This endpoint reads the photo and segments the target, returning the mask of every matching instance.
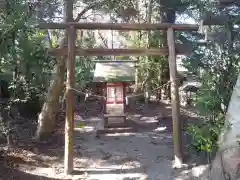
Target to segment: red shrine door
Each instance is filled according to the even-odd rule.
[[[105,103],[110,104],[123,104],[124,102],[123,92],[124,86],[123,88],[123,83],[107,83],[107,102]]]
[[[106,113],[113,114],[120,114],[124,113],[124,84],[122,83],[107,83],[106,88],[107,92],[106,107]]]

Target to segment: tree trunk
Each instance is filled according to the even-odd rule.
[[[0,104],[0,121],[2,128],[2,130],[6,137],[7,143],[9,147],[14,145],[14,141],[13,139],[14,135],[12,131],[14,120],[10,115],[10,108],[7,104],[3,103],[4,104]]]
[[[138,81],[139,68],[137,64],[135,71],[135,83],[134,92],[137,93],[138,91],[138,85],[139,79]],[[138,61],[139,63],[139,59],[138,57]]]
[[[66,58],[60,58],[62,59],[58,59],[58,61],[55,67],[54,73],[54,77],[48,90],[47,96],[41,112],[38,117],[38,126],[36,134],[36,140],[40,140],[45,137],[49,136],[52,132],[55,124],[56,113],[58,112],[59,106],[59,98],[62,92],[64,79],[65,71],[66,67],[65,62]]]
[[[228,111],[226,115],[226,123],[225,128],[222,135],[220,139],[220,147],[218,152],[214,160],[213,159],[212,167],[209,173],[204,174],[200,179],[203,180],[207,179],[220,180],[238,180],[240,177],[240,147],[239,143],[240,141],[240,133],[239,129],[240,127],[240,115],[239,111],[240,107],[240,75],[239,75],[229,104]]]
[[[66,63],[67,57],[63,57],[61,58],[57,58],[57,63],[55,66],[53,74],[53,79],[47,93],[46,99],[38,118],[38,126],[36,134],[36,139],[39,140],[49,136],[52,132],[55,124],[56,113],[58,112],[60,107],[59,100],[61,94],[63,89],[65,71],[66,69]],[[65,21],[73,21],[73,1],[69,0],[64,0],[65,6]],[[60,44],[60,47],[63,47],[67,42],[67,32],[66,30],[65,35],[65,36]]]
[[[150,96],[150,79],[148,78],[146,84],[146,86],[144,90],[145,90],[145,103],[147,104],[149,102]],[[148,9],[147,22],[150,23],[152,22],[152,18],[153,4],[153,0],[150,0],[149,3]],[[152,35],[151,31],[148,31],[148,46],[151,46],[151,40],[152,42],[151,33]],[[147,77],[151,77],[150,76],[150,67],[147,67]],[[149,56],[148,58],[150,59],[149,62],[152,60],[152,57]]]
[[[170,5],[171,1],[159,1],[160,9],[160,23],[174,23],[176,18],[176,13],[172,6],[171,8]],[[164,84],[168,82],[170,78],[169,73],[169,67],[168,63],[162,61],[164,61],[162,58],[161,61],[159,65],[159,78],[160,82],[159,83],[160,85]],[[158,92],[161,93],[161,97],[164,99],[171,99],[170,86],[170,84],[167,85],[162,88],[162,92]],[[162,33],[162,37],[160,40],[160,46],[162,47],[166,47],[167,45],[167,33],[165,32]],[[166,56],[166,60],[167,62],[167,58]]]
[[[135,70],[135,84],[134,91],[136,94],[139,90],[139,85],[138,87],[139,81],[139,77],[138,79],[139,75],[139,67],[140,57],[137,57],[137,59],[138,63],[136,63]],[[140,31],[139,30],[136,34],[137,38],[138,36],[139,42],[138,46],[140,49],[141,45],[142,37],[142,32]],[[140,2],[138,1],[136,1],[136,10],[140,12],[140,8],[139,6]],[[138,15],[137,22],[140,23],[141,23],[141,19],[140,15]]]

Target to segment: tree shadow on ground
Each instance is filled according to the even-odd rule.
[[[49,178],[42,176],[35,175],[29,174],[25,172],[19,170],[12,167],[9,167],[7,166],[5,161],[1,160],[0,161],[0,168],[1,170],[0,175],[0,179],[5,180],[58,180],[54,178]]]
[[[123,135],[126,136],[126,139],[135,133],[153,132],[159,127],[163,127],[164,130],[158,132],[159,136],[162,135],[171,137],[172,133],[172,124],[171,109],[171,105],[166,104],[159,102],[153,102],[148,104],[141,103],[137,103],[130,105],[127,109],[128,119],[125,128],[111,128],[105,131],[105,133],[101,135],[100,140],[101,138],[104,142],[100,142],[100,146],[107,142],[111,142],[118,141]],[[194,155],[193,154],[189,147],[189,138],[184,131],[183,136],[185,157],[186,157],[185,161],[191,168],[193,163],[200,164],[206,164],[206,161],[202,161],[203,158],[196,159],[192,159]],[[81,111],[82,108],[78,108],[82,117],[87,118],[101,115],[101,110],[93,105],[86,107],[85,105],[85,110],[87,110],[87,114],[83,114]],[[75,139],[80,139],[82,141],[74,141],[77,149],[89,139],[88,137],[91,136],[91,133],[86,133],[74,132]],[[183,123],[183,127],[190,123],[193,124],[198,121],[198,117],[193,117],[185,113],[181,113],[181,119]],[[98,170],[94,170],[90,171],[85,171],[90,174],[94,174],[99,173],[99,174],[106,173],[104,174],[110,173],[110,174],[119,172],[121,170]],[[81,153],[81,149],[80,149],[76,155],[84,158],[91,158],[91,155]],[[173,146],[172,140],[168,141],[168,146]],[[166,145],[166,142],[161,142],[157,141],[158,144]],[[130,173],[138,169],[125,170]],[[176,171],[180,172],[187,169],[184,168]],[[172,155],[166,158],[171,161]],[[63,156],[63,148],[61,151],[61,156]],[[57,154],[54,150],[52,155]],[[43,153],[50,153],[47,150]],[[99,146],[96,145],[96,148],[99,148]],[[105,157],[106,161],[109,158]],[[150,142],[154,144],[156,142]],[[107,157],[108,155],[102,155]],[[76,145],[77,142],[80,144]]]
[[[169,138],[167,146],[173,147],[173,144],[171,138],[172,131],[172,127],[171,106],[163,103],[157,102],[147,104],[139,103],[131,104],[127,109],[128,119],[126,125],[127,128],[116,128],[110,129],[98,139],[92,140],[92,143],[96,143],[95,150],[98,148],[99,150],[105,144],[109,144],[109,148],[112,142],[117,142],[121,138],[127,140],[134,134],[142,133],[147,132],[153,132],[159,127],[165,127],[161,129],[163,130],[157,132],[158,136],[154,139],[159,141],[153,142],[149,142],[155,145],[166,146],[166,141],[162,140],[162,143],[160,138]],[[62,161],[64,154],[64,121],[61,121],[53,135],[49,140],[37,145],[38,146],[36,154],[41,155],[52,157],[57,157],[56,162],[62,165]],[[94,157],[91,153],[87,154],[83,148],[92,135],[92,132],[74,132],[74,142],[75,152],[74,157],[78,157],[80,159],[92,159],[97,158],[95,160],[100,157]],[[102,115],[102,110],[101,103],[92,102],[90,103],[86,103],[77,107],[77,112],[85,119],[93,117],[98,117]],[[89,174],[110,174],[131,173],[136,172],[143,173],[142,164],[141,167],[134,168],[130,169],[100,169],[82,170]],[[189,140],[185,132],[183,137],[185,148],[186,162],[191,165],[192,160],[189,156],[190,154],[192,158],[192,152],[189,151]],[[181,114],[181,118],[185,127],[191,120],[191,123],[197,122],[198,118],[190,116],[187,114]],[[111,155],[105,152],[102,152],[102,157],[99,159],[106,161],[110,163]],[[170,149],[168,158],[167,156],[166,159],[171,162],[173,154],[172,149]],[[185,169],[177,170],[177,175],[181,173]],[[75,172],[75,174],[80,174],[84,173],[80,170]],[[76,168],[82,167],[81,162],[80,165],[75,165]],[[126,153],[119,150],[119,153]],[[125,163],[121,161],[118,164]],[[161,158],[161,154],[159,154],[160,160]],[[143,154],[147,156],[147,154]],[[34,176],[32,179],[34,180]]]

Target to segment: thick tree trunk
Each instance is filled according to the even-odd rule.
[[[62,92],[65,72],[66,67],[65,63],[66,59],[64,58],[60,58],[55,66],[54,75],[54,77],[48,90],[47,96],[41,112],[39,115],[38,120],[38,126],[36,134],[36,140],[40,140],[45,137],[49,136],[52,132],[55,124],[56,113],[58,112],[59,108],[59,98]]]
[[[233,93],[229,104],[228,111],[226,117],[226,125],[222,136],[220,140],[220,148],[212,164],[212,169],[211,167],[210,173],[206,173],[209,175],[204,175],[199,179],[203,180],[207,179],[220,180],[239,180],[240,178],[240,143],[239,145],[240,139],[240,130],[239,132],[240,124],[240,74],[237,81],[237,82],[233,91]]]
[[[36,140],[40,140],[45,137],[46,137],[52,133],[55,123],[56,114],[59,110],[60,106],[59,99],[63,89],[64,83],[64,78],[66,67],[66,63],[67,57],[61,57],[63,58],[58,58],[58,62],[55,66],[53,74],[53,79],[47,93],[46,99],[38,118],[38,127],[36,133]],[[102,5],[104,1],[103,2],[99,4],[99,2],[95,2],[92,4],[83,9],[77,16],[75,20],[73,20],[73,4],[74,0],[63,0],[65,5],[65,22],[68,22],[73,21],[78,22],[85,13],[91,9],[95,8],[97,6]],[[60,44],[60,48],[67,44],[67,40],[68,34],[66,29],[65,35],[63,39]]]
[[[36,139],[39,140],[49,136],[52,132],[55,124],[56,113],[58,112],[60,107],[59,100],[61,94],[63,89],[65,71],[66,69],[66,62],[67,58],[65,57],[61,57],[63,58],[57,58],[58,60],[56,65],[55,66],[53,74],[53,79],[47,93],[46,99],[38,118],[38,126],[36,134]],[[71,0],[64,0],[65,6],[65,21],[73,21],[73,1]],[[60,47],[63,47],[67,42],[67,32],[66,30],[65,35],[65,36],[60,44]]]

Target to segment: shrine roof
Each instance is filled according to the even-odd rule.
[[[93,82],[124,82],[135,81],[135,63],[131,62],[124,62],[120,61],[122,62],[97,62],[96,65],[94,73]]]

